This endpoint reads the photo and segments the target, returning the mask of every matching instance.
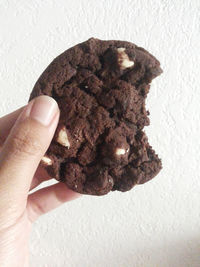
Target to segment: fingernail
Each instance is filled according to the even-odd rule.
[[[56,101],[52,98],[48,96],[44,95],[36,98],[33,102],[34,103],[30,103],[30,110],[28,107],[27,112],[29,117],[37,121],[43,125],[46,126],[48,126],[51,122],[58,110],[58,106]]]

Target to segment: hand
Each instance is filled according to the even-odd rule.
[[[32,223],[41,215],[55,208],[65,202],[74,199],[80,195],[67,188],[64,184],[58,183],[29,194],[30,190],[36,187],[42,182],[51,178],[38,166],[42,157],[45,153],[51,141],[58,123],[59,115],[59,111],[57,103],[51,98],[47,96],[40,96],[30,102],[27,106],[16,111],[0,119],[0,144],[2,148],[0,152],[0,267],[25,267],[29,266],[28,254],[28,242]]]

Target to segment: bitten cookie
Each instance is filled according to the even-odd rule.
[[[92,38],[87,41],[70,48],[53,60],[37,81],[30,96],[30,100],[40,95],[49,95],[57,101],[61,112],[59,124],[52,142],[46,154],[42,159],[42,163],[50,175],[61,181],[73,190],[83,194],[102,195],[114,190],[125,191],[130,190],[134,185],[144,183],[153,178],[161,170],[161,161],[149,144],[143,128],[149,124],[148,112],[145,108],[145,100],[148,93],[152,79],[162,73],[159,61],[144,49],[126,41],[103,41]]]

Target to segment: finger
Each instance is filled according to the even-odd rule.
[[[81,196],[80,194],[73,191],[68,188],[65,184],[61,183],[56,183],[58,184],[55,184],[39,190],[29,195],[27,205],[28,216],[31,222],[35,221],[38,217],[56,208],[62,204],[69,201],[73,200]]]
[[[23,110],[25,108],[23,107],[19,109],[1,118],[0,119],[0,146],[3,145],[4,142],[9,134],[9,133],[11,129],[15,123],[17,119]]]
[[[31,184],[30,189],[29,191],[33,190],[35,188],[43,182],[49,180],[54,178],[50,177],[46,170],[43,168],[40,167],[42,166],[39,166],[32,180]]]
[[[19,116],[4,145],[0,154],[0,194],[6,194],[7,196],[11,195],[10,203],[23,203],[27,196],[30,187],[31,181],[42,157],[46,151],[51,141],[56,128],[59,116],[59,112],[57,104],[53,99],[47,96],[41,96],[33,100],[32,100]]]

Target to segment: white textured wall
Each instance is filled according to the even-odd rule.
[[[112,193],[103,197],[97,197],[85,196],[74,202],[65,205],[53,212],[41,218],[34,226],[31,242],[31,258],[32,266],[43,267],[105,267],[193,267],[200,266],[200,154],[200,87],[200,0],[194,0],[56,0],[0,0],[0,115],[3,115],[25,104],[35,81],[50,61],[67,48],[92,36],[102,39],[117,39],[128,40],[146,48],[160,60],[165,73],[153,82],[147,103],[151,113],[151,126],[146,129],[150,142],[162,158],[163,162],[163,169],[156,179],[127,193]]]

